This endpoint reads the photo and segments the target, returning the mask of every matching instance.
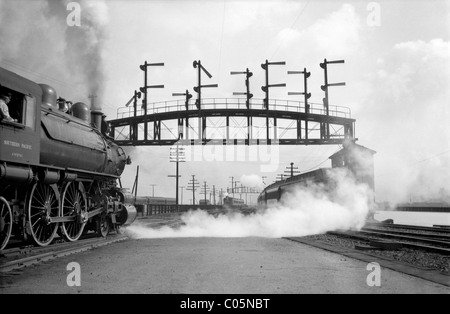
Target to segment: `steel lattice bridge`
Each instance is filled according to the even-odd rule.
[[[329,106],[325,108],[324,104],[308,103],[306,107],[304,102],[297,101],[269,99],[267,107],[264,99],[228,98],[203,98],[200,105],[187,103],[182,100],[175,100],[164,102],[148,103],[147,107],[139,109],[135,106],[118,108],[117,119],[110,121],[110,134],[120,146],[145,146],[186,145],[275,145],[309,145],[342,144],[346,141],[355,141],[355,119],[351,118],[350,108],[338,106]]]

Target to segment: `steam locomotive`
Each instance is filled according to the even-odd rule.
[[[258,204],[261,206],[265,206],[273,204],[280,202],[283,195],[288,192],[293,190],[297,186],[301,185],[306,186],[309,184],[328,184],[329,180],[329,175],[328,173],[329,169],[321,168],[316,170],[300,174],[289,178],[284,180],[278,181],[272,184],[265,188],[263,192],[259,195],[258,200]]]
[[[120,186],[120,178],[125,166],[132,162],[123,149],[114,143],[107,133],[107,124],[101,111],[97,110],[90,110],[88,106],[80,102],[73,104],[57,97],[55,90],[48,85],[38,84],[0,67],[0,94],[7,94],[11,97],[8,106],[11,119],[0,119],[0,249],[4,249],[12,238],[31,240],[41,247],[51,243],[57,234],[69,241],[77,241],[84,232],[93,230],[101,236],[105,236],[113,229],[117,230],[123,225],[132,223],[136,216],[136,211],[129,201],[131,199]]]
[[[274,183],[266,187],[258,197],[258,204],[262,207],[269,206],[277,203],[281,201],[283,195],[300,186],[316,185],[321,184],[331,191],[336,183],[332,175],[333,168],[343,168],[347,169],[349,174],[352,175],[356,182],[366,184],[371,192],[374,193],[374,163],[373,156],[376,152],[370,149],[352,142],[345,142],[342,149],[328,158],[331,159],[332,168],[322,168],[302,173]]]

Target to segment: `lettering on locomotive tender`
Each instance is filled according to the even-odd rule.
[[[16,148],[20,148],[28,150],[32,150],[32,145],[28,144],[21,143],[9,140],[5,140],[4,139],[3,144],[9,146]],[[22,154],[18,152],[13,152],[12,151],[11,156],[17,158],[22,158],[24,157],[23,154]]]
[[[32,145],[21,143],[16,142],[8,140],[4,140],[4,145],[6,145],[19,148],[30,150],[32,149]]]

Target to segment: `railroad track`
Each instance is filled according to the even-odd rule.
[[[435,240],[438,241],[449,242],[450,244],[450,232],[449,234],[445,234],[426,232],[419,232],[421,233],[406,231],[400,231],[387,229],[373,228],[369,228],[365,227],[361,229],[363,230],[361,231],[373,232],[381,232],[402,236],[402,235],[407,236],[411,236],[411,235],[423,237],[425,239]]]
[[[420,226],[406,225],[400,224],[378,223],[367,223],[366,226],[367,227],[383,228],[390,229],[402,229],[420,231],[438,233],[450,235],[450,228],[442,227],[430,227]]]
[[[404,225],[401,227],[404,231],[392,230],[383,226],[376,228],[367,227],[363,228],[359,231],[340,231],[328,232],[328,234],[343,237],[355,239],[370,244],[367,246],[355,246],[355,248],[366,250],[378,250],[383,249],[387,250],[392,249],[399,249],[403,247],[418,250],[437,253],[449,256],[450,254],[450,236],[448,231],[443,233],[439,232],[435,233],[429,231],[434,231],[435,227],[431,229],[426,227],[411,228],[409,232],[407,226]],[[417,232],[419,229],[420,233]]]
[[[27,246],[12,248],[1,251],[0,256],[0,273],[6,272],[28,266],[45,261],[51,260],[60,257],[88,250],[117,242],[126,240],[128,237],[121,234],[113,234],[106,237],[107,238],[97,237],[87,237],[81,240],[74,242],[66,242],[54,244],[44,247],[39,247]]]

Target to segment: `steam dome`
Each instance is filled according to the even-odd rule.
[[[42,104],[44,104],[56,109],[58,109],[57,100],[57,94],[54,88],[48,85],[44,84],[39,84],[39,85],[41,88],[43,93],[42,96]]]
[[[72,114],[73,116],[82,120],[88,123],[90,122],[90,111],[88,105],[85,105],[87,104],[80,102],[78,102],[74,104],[71,109],[72,110]]]

